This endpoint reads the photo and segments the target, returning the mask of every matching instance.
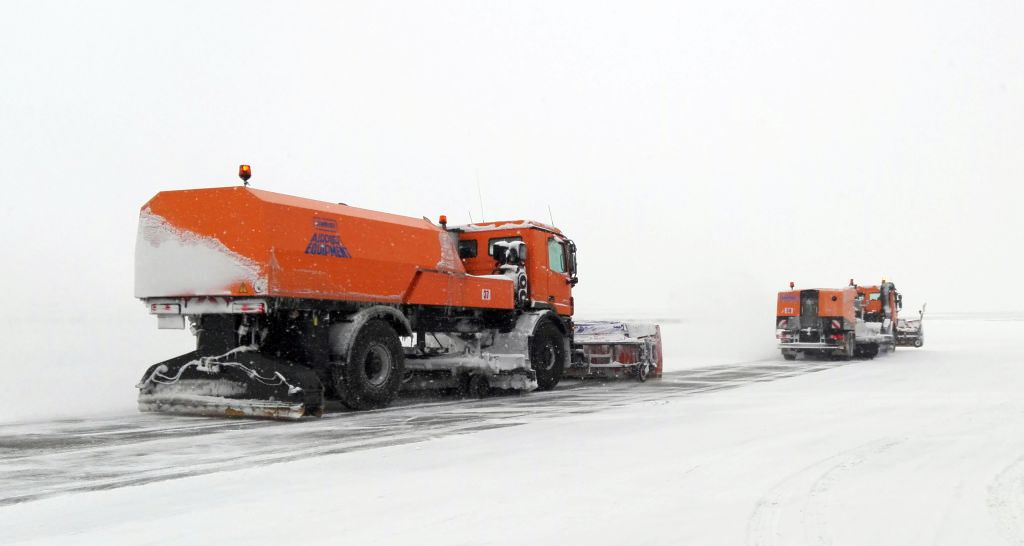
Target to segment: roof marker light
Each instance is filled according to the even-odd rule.
[[[248,182],[251,177],[251,169],[250,165],[243,164],[239,166],[238,175],[243,182],[245,186],[248,186]]]

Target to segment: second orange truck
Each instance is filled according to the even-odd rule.
[[[857,356],[872,358],[882,350],[893,350],[896,345],[896,326],[898,322],[898,312],[902,307],[902,297],[892,282],[882,281],[879,285],[858,286],[851,280],[848,287],[837,289],[828,288],[796,290],[792,282],[788,291],[779,292],[777,297],[776,334],[783,357],[791,361],[800,354],[848,359]]]

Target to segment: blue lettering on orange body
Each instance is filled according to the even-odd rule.
[[[305,250],[305,254],[324,256],[329,256],[337,258],[351,258],[351,256],[337,234],[337,222],[330,219],[314,218],[314,231]]]

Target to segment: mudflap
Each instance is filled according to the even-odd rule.
[[[139,390],[138,406],[140,411],[209,416],[249,417],[294,420],[307,416],[321,416],[324,408],[324,388],[314,370],[304,366],[271,358],[245,348],[238,348],[219,356],[203,356],[194,351],[151,366],[137,386]]]

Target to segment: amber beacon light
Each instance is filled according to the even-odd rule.
[[[243,164],[239,166],[238,175],[246,186],[248,185],[248,182],[251,177],[251,169],[250,165]]]

